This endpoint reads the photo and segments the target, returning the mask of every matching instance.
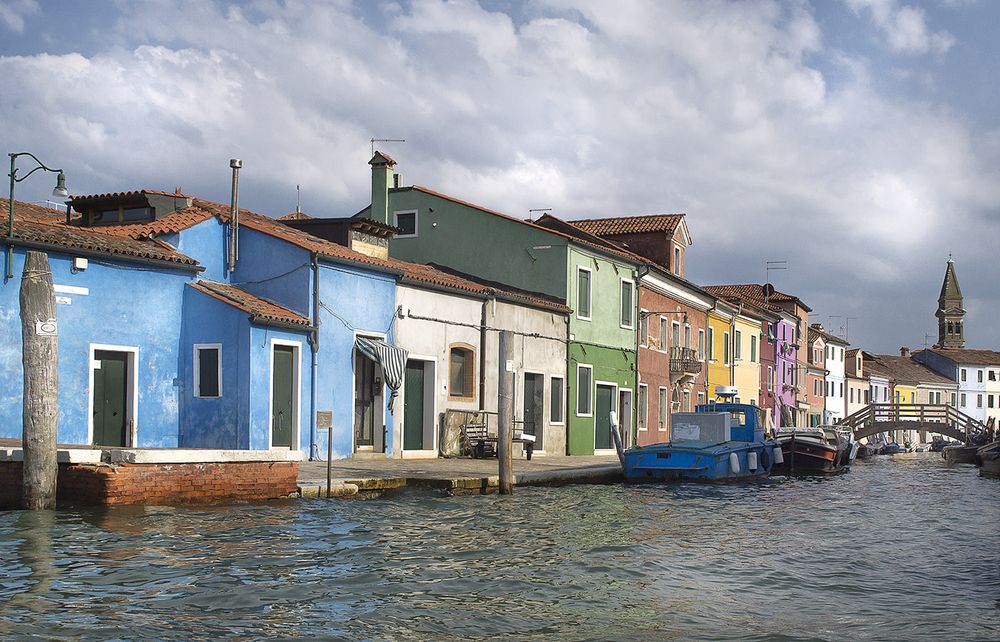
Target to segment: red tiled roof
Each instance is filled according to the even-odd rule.
[[[735,284],[731,285],[722,285],[704,286],[705,290],[721,298],[734,298],[767,307],[770,302],[779,301],[787,301],[796,302],[808,310],[808,306],[795,296],[776,291],[769,297],[768,304],[765,304],[763,286],[756,284]]]
[[[296,220],[311,220],[316,218],[301,211],[296,212],[291,212],[279,217],[275,220],[281,221]]]
[[[865,367],[871,362],[878,364],[884,372],[888,372],[897,383],[912,384],[928,383],[933,384],[955,384],[954,381],[937,373],[924,365],[910,358],[899,355],[873,355],[872,359],[866,360]]]
[[[23,203],[15,202],[14,244],[47,246],[85,253],[95,253],[128,258],[155,260],[190,268],[199,266],[197,261],[178,252],[166,244],[112,235],[90,228],[84,228],[64,224],[64,213]],[[0,198],[3,208],[7,207],[8,200]]]
[[[598,236],[654,232],[663,232],[672,235],[686,215],[682,213],[660,214],[574,220],[569,222],[585,231]]]
[[[825,341],[835,343],[839,345],[848,346],[849,342],[842,338],[829,332],[825,329],[817,328],[811,325],[808,327],[809,342],[813,341],[813,336],[817,336],[822,337]]]
[[[192,206],[178,210],[155,220],[143,223],[134,223],[92,227],[87,229],[99,230],[103,233],[118,236],[141,239],[164,234],[173,234],[189,228],[214,216],[211,212]]]
[[[186,198],[192,198],[180,192],[170,192],[159,190],[142,189],[128,191],[87,195],[71,195],[69,200],[82,202],[87,201],[102,200],[119,199],[136,196],[142,196],[148,194],[173,197]]]
[[[931,348],[930,351],[950,359],[958,364],[978,365],[987,366],[995,366],[1000,365],[1000,352],[991,350],[960,348]]]
[[[281,325],[295,327],[310,327],[310,320],[284,307],[259,297],[233,285],[205,280],[200,280],[194,283],[186,284],[197,290],[230,305],[248,314],[252,322],[262,324]]]

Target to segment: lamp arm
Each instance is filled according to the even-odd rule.
[[[56,173],[64,170],[58,169],[54,169],[47,166],[42,162],[33,154],[29,152],[18,152],[9,154],[12,160],[20,156],[28,156],[34,160],[39,166],[34,169],[27,175],[20,179],[14,179],[18,181],[22,180],[38,169],[43,169],[46,171]]]

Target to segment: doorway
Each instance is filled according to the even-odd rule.
[[[383,384],[379,365],[355,347],[354,355],[354,452],[384,453],[385,433],[383,402]]]
[[[544,375],[533,373],[524,373],[522,428],[524,433],[535,436],[534,449],[543,451],[544,416],[543,412],[544,396]]]
[[[607,451],[614,448],[611,433],[611,427],[610,412],[615,409],[614,399],[615,395],[615,386],[611,385],[598,383],[596,387],[595,416],[595,451]]]
[[[618,409],[619,433],[622,441],[623,447],[627,448],[631,446],[633,411],[633,391],[628,389],[621,389],[619,392]]]
[[[294,448],[298,425],[298,383],[299,361],[298,346],[293,344],[272,343],[271,399],[271,448]]]
[[[92,417],[92,444],[99,446],[127,447],[132,440],[134,398],[132,394],[134,375],[134,352],[118,350],[92,348],[92,375],[93,379],[91,403]]]
[[[407,360],[404,383],[404,397],[403,446],[404,450],[424,450],[424,414],[425,378],[424,365],[423,361]]]

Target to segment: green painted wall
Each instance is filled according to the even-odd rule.
[[[570,455],[590,455],[594,454],[595,420],[593,416],[582,416],[578,414],[578,365],[593,365],[593,374],[589,392],[592,414],[596,403],[596,386],[598,382],[615,384],[617,390],[626,389],[633,390],[633,407],[635,403],[636,360],[634,351],[624,351],[620,349],[602,348],[571,341],[569,348],[570,368],[569,376],[570,386],[570,406],[568,430],[568,450]],[[617,391],[614,398],[617,405]]]
[[[570,332],[575,340],[579,341],[635,350],[636,324],[635,317],[637,291],[635,287],[635,271],[631,266],[623,262],[612,261],[597,254],[571,246],[566,279],[570,286],[568,305],[575,310],[570,319]],[[578,301],[578,272],[580,268],[590,269],[592,288],[592,312],[589,320],[582,317]],[[632,290],[631,307],[632,320],[630,328],[624,328],[621,324],[621,279],[631,281]]]

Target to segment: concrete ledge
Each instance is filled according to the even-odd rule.
[[[104,451],[103,461],[114,464],[176,464],[199,463],[296,462],[303,460],[303,453],[298,450],[283,449],[265,450],[227,450],[205,449],[110,449]]]
[[[58,463],[98,465],[102,462],[102,449],[76,448],[62,448],[57,450],[57,459]],[[21,447],[15,448],[5,447],[0,449],[0,462],[23,461],[23,451]]]
[[[571,468],[546,471],[534,471],[515,474],[515,485],[519,486],[600,483],[619,481],[623,478],[621,466],[617,464],[602,466],[593,466],[585,468]]]
[[[341,498],[354,496],[359,493],[359,488],[356,484],[340,482],[331,483],[331,497],[337,497]],[[306,498],[326,498],[326,493],[327,489],[325,484],[321,485],[309,485],[299,486],[299,492],[301,497]]]

